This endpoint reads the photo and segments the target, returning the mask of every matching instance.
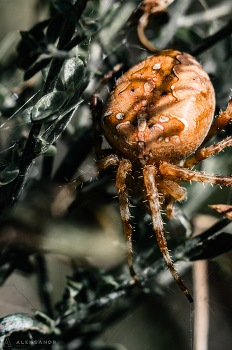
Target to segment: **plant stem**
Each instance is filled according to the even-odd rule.
[[[53,287],[48,276],[47,265],[46,260],[44,256],[40,254],[39,254],[34,258],[36,259],[37,267],[37,274],[39,286],[39,290],[40,292],[39,294],[42,301],[46,310],[47,315],[52,318],[54,317],[53,302],[52,293]]]
[[[184,15],[189,7],[193,1],[194,0],[187,0],[183,1],[176,1],[176,3],[172,6],[173,10],[171,11],[173,11],[171,19],[168,23],[168,24],[163,27],[162,33],[159,39],[154,42],[155,47],[163,47],[161,48],[168,47],[168,46],[175,34],[179,26],[178,22],[179,18]]]
[[[226,37],[230,35],[232,32],[232,20],[230,20],[226,26],[221,29],[216,33],[204,39],[201,45],[196,48],[190,52],[191,55],[196,56],[204,52],[212,46],[216,44],[218,42],[222,40]]]
[[[193,274],[194,296],[195,307],[194,328],[194,350],[208,350],[208,336],[209,326],[208,293],[208,279],[207,281],[208,276],[207,261],[202,260],[194,262],[193,268]]]

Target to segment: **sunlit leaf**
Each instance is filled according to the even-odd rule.
[[[43,323],[39,322],[35,319],[25,313],[16,313],[18,314],[14,314],[6,316],[0,319],[0,345],[1,349],[3,349],[4,341],[5,341],[5,337],[8,336],[14,332],[31,330],[35,330],[39,332],[44,334],[48,334],[50,333],[50,329]]]
[[[64,92],[60,91],[56,91],[48,94],[41,98],[36,104],[33,108],[32,111],[31,118],[33,122],[43,122],[46,118],[50,116],[59,110],[66,101],[68,99],[68,95]]]
[[[26,123],[30,123],[31,122],[31,118],[32,112],[33,107],[28,107],[30,108],[25,109],[22,114],[23,121]]]
[[[1,174],[1,179],[0,186],[6,185],[14,180],[15,180],[19,173],[19,169],[18,164],[14,163],[12,163],[3,170]]]
[[[84,77],[84,65],[82,61],[78,58],[71,58],[65,63],[64,72],[64,79],[66,88],[68,91],[73,84],[73,90],[79,87],[82,82]]]

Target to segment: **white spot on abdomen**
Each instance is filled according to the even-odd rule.
[[[155,126],[153,127],[156,127],[160,129],[162,132],[164,129],[163,125],[161,125],[157,123],[153,125]]]
[[[154,82],[152,83],[146,82],[144,85],[144,93],[145,95],[149,95],[151,91],[152,91],[155,86]]]
[[[153,70],[160,69],[161,68],[161,64],[159,63],[155,64],[152,68]]]
[[[147,100],[142,100],[142,102],[141,102],[143,106],[145,106],[149,103],[148,102]]]
[[[161,122],[165,122],[169,121],[169,118],[165,116],[160,116],[159,121]]]
[[[145,113],[141,113],[137,115],[137,119],[138,135],[138,140],[144,140],[144,132],[146,128],[147,124],[146,122],[146,118],[147,114]]]
[[[180,141],[179,136],[177,135],[175,135],[170,138],[174,141]]]
[[[127,125],[130,125],[130,121],[126,121],[126,122],[121,123],[116,126],[117,131],[120,127]]]
[[[103,116],[103,118],[104,118],[112,114],[114,112],[111,111],[106,112]]]
[[[119,120],[124,119],[124,113],[118,113],[116,116],[117,119]]]
[[[184,124],[184,128],[183,132],[185,132],[187,130],[188,126],[188,122],[183,118],[172,115],[171,114],[172,117],[177,119],[182,122],[183,126]]]
[[[140,114],[137,119],[138,130],[141,132],[143,132],[146,128],[147,123],[146,122],[145,115],[141,114]]]
[[[176,77],[179,78],[178,74],[177,73],[175,68],[176,68],[174,65],[173,70],[173,71]]]

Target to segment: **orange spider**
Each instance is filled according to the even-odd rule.
[[[127,190],[133,196],[141,195],[144,199],[149,201],[155,234],[158,245],[169,268],[174,278],[191,303],[193,300],[177,273],[170,256],[165,237],[160,209],[165,208],[169,219],[173,218],[173,209],[175,200],[182,201],[186,196],[186,190],[178,182],[183,181],[197,181],[228,186],[232,186],[232,177],[207,175],[187,169],[232,144],[232,136],[223,141],[204,149],[197,150],[209,140],[232,119],[232,98],[226,110],[220,114],[212,125],[215,107],[215,96],[213,87],[208,76],[195,59],[188,54],[173,50],[159,51],[153,48],[154,55],[146,59],[132,68],[118,80],[105,105],[100,122],[98,122],[99,101],[96,93],[91,100],[95,130],[95,152],[100,160],[95,167],[100,171],[111,165],[118,166],[116,180],[123,226],[127,244],[128,256],[128,262],[131,274],[137,284],[140,284],[133,269],[132,256],[132,228],[130,222],[129,208]],[[150,6],[144,13],[140,20],[138,28],[139,37],[144,46],[151,50],[152,45],[148,41],[144,34],[151,8]],[[102,150],[102,140],[101,131],[112,148],[109,155],[109,150]],[[158,1],[144,1],[148,3],[157,5]],[[164,4],[162,11],[166,8],[167,1],[160,1]],[[196,153],[186,160],[194,151]],[[153,5],[152,12],[156,13]]]

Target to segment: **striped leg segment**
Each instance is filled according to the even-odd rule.
[[[80,185],[94,177],[99,173],[111,165],[116,166],[119,162],[117,155],[113,154],[97,162],[96,163],[89,172],[86,173],[69,182],[65,185],[61,187],[53,203],[52,207],[52,211],[54,216],[61,216],[66,213],[68,208],[75,199],[76,197],[76,191]]]
[[[232,177],[230,176],[209,175],[193,171],[174,165],[170,164],[166,162],[164,162],[160,164],[159,170],[162,175],[170,176],[185,181],[189,182],[191,181],[204,182],[212,184],[223,185],[228,186],[232,186]]]
[[[171,257],[168,250],[167,245],[166,239],[164,234],[162,218],[161,216],[159,198],[158,191],[155,180],[155,177],[157,173],[157,170],[155,166],[145,166],[144,171],[143,169],[144,180],[150,205],[153,221],[153,225],[156,237],[157,243],[170,270],[175,280],[190,302],[194,302],[191,296],[187,290],[174,267]]]
[[[82,184],[84,183],[82,182],[88,181],[92,178],[98,175],[101,171],[105,170],[108,166],[112,165],[114,166],[118,165],[119,161],[119,159],[117,155],[116,154],[112,154],[102,159],[95,163],[95,165],[91,168],[89,172],[87,172],[84,174],[79,176],[74,180],[72,180],[69,184],[70,187],[74,187],[76,188]]]
[[[206,137],[203,143],[204,144],[208,142],[213,136],[221,130],[229,123],[232,118],[232,97],[231,97],[228,105],[226,111],[223,112],[219,115],[211,126],[207,136]]]
[[[126,177],[130,174],[132,170],[132,166],[130,161],[125,159],[120,159],[119,166],[117,172],[116,180],[116,184],[118,192],[120,208],[121,215],[126,242],[127,245],[128,263],[131,275],[136,283],[137,285],[141,286],[136,275],[133,267],[132,254],[132,241],[131,243],[132,235],[132,227],[130,221],[130,217],[128,197],[126,191]]]
[[[214,145],[212,145],[206,148],[202,149],[194,154],[193,156],[186,160],[183,166],[184,167],[188,168],[193,166],[199,163],[207,158],[212,155],[219,152],[224,149],[224,148],[232,145],[232,137],[227,137],[226,139]]]
[[[149,0],[144,0],[139,6],[135,12],[135,13],[142,12],[142,16],[140,18],[138,23],[137,30],[138,37],[142,45],[151,52],[156,53],[160,52],[159,51],[159,50],[153,47],[152,43],[148,40],[145,34],[145,28],[147,27],[150,17],[151,17],[165,11],[167,8],[174,0],[157,0],[153,1]]]
[[[175,198],[173,196],[169,195],[168,202],[166,206],[166,210],[167,218],[170,220],[174,218],[174,216],[175,210],[174,212]]]
[[[159,180],[157,183],[158,188],[168,193],[178,201],[180,201],[184,200],[187,196],[187,192],[185,188],[181,186],[176,182],[172,180],[168,179],[161,179],[163,180]]]

